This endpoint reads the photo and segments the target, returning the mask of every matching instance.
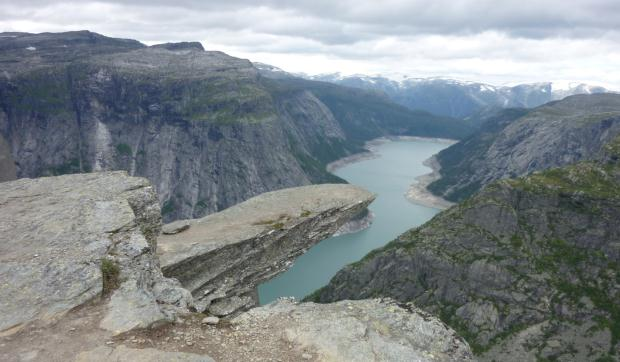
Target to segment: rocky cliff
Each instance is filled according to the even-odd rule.
[[[620,137],[605,145],[595,160],[537,173],[528,177],[494,182],[470,199],[440,214],[419,228],[408,231],[383,248],[372,252],[359,262],[340,271],[326,287],[316,292],[311,299],[322,302],[383,296],[389,296],[403,302],[410,302],[438,316],[468,340],[481,360],[514,361],[556,360],[561,361],[616,360],[620,354],[620,231],[616,222],[620,219]]]
[[[289,269],[296,258],[312,246],[334,234],[345,222],[364,211],[374,199],[374,195],[358,187],[347,185],[324,184],[299,187],[265,193],[222,211],[196,220],[187,221],[182,231],[172,234],[162,235],[159,239],[159,255],[164,275],[175,278],[194,295],[196,309],[201,312],[207,310],[211,315],[224,316],[258,305],[256,286]]]
[[[439,166],[441,178],[427,186],[428,190],[450,201],[461,201],[474,193],[487,184],[495,180],[526,175],[536,171],[570,164],[582,160],[589,160],[597,157],[604,145],[620,133],[620,94],[596,94],[572,96],[560,101],[552,102],[532,110],[516,109],[505,110],[489,118],[481,127],[479,131],[456,144],[440,152],[435,158]]]
[[[186,311],[193,305],[190,293],[181,287],[178,281],[163,277],[156,254],[157,238],[161,228],[161,216],[156,194],[149,182],[142,178],[129,177],[123,172],[113,172],[11,181],[0,183],[0,308],[4,311],[0,317],[0,334],[13,334],[31,322],[46,323],[53,322],[72,309],[102,296],[111,296],[106,315],[101,322],[101,328],[117,333],[138,327],[146,327],[153,323],[174,319],[176,313]]]
[[[299,304],[289,301],[280,301],[228,320],[193,312],[203,301],[203,296],[220,295],[207,310],[216,313],[214,306],[248,294],[258,281],[284,270],[291,259],[313,243],[335,231],[347,218],[365,207],[374,197],[367,192],[350,185],[318,185],[272,192],[201,220],[176,222],[163,228],[167,238],[156,240],[161,228],[161,214],[154,189],[146,179],[130,177],[124,172],[104,172],[11,181],[0,184],[0,321],[0,361],[206,361],[277,360],[330,361],[348,359],[375,361],[464,361],[473,358],[468,344],[438,320],[412,307],[387,300],[344,302],[331,305]],[[166,274],[178,275],[183,284],[196,291],[197,301],[176,279],[163,277],[156,251],[160,248]],[[217,289],[210,293],[202,293],[213,286]]]
[[[199,217],[220,210],[267,191],[306,184],[343,181],[325,171],[325,163],[360,150],[364,140],[392,133],[398,133],[459,138],[469,131],[467,127],[454,127],[448,120],[422,112],[412,112],[381,97],[360,91],[352,94],[346,88],[318,86],[312,81],[301,84],[263,78],[250,62],[213,51],[205,51],[196,43],[165,44],[149,47],[135,41],[109,38],[88,31],[56,34],[11,34],[0,38],[0,178],[32,177],[104,170],[120,170],[149,179],[158,191],[164,220]]]

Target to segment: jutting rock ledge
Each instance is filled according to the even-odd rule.
[[[207,309],[212,314],[220,316],[228,315],[240,309],[245,309],[257,305],[256,286],[261,283],[288,269],[296,258],[316,243],[329,237],[351,218],[364,211],[374,199],[374,195],[356,186],[340,184],[326,184],[299,187],[265,193],[215,214],[199,219],[173,223],[187,230],[172,234],[165,234],[160,237],[158,253],[164,274],[177,279],[193,293],[197,309],[201,312]]]
[[[267,193],[205,218],[178,222],[165,228],[166,234],[161,236],[161,215],[156,193],[147,180],[128,176],[122,171],[0,182],[0,309],[0,361],[44,360],[116,360],[120,361],[159,360],[202,361],[230,361],[252,358],[266,360],[279,355],[295,360],[346,360],[357,357],[367,360],[398,360],[443,361],[472,359],[468,345],[440,321],[410,306],[399,306],[390,301],[370,300],[321,305],[282,301],[241,313],[256,305],[255,285],[287,269],[295,258],[315,243],[331,235],[349,219],[364,210],[375,196],[351,185],[316,185]],[[200,323],[204,315],[196,314],[195,309],[221,316],[235,314],[230,324],[214,326]],[[141,332],[149,338],[136,338]]]

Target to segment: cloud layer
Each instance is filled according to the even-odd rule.
[[[620,2],[616,0],[519,0],[427,0],[423,1],[385,0],[296,1],[272,0],[258,2],[247,0],[207,1],[201,0],[177,0],[173,2],[161,0],[56,1],[46,0],[17,1],[0,0],[0,30],[36,32],[87,29],[111,36],[133,38],[149,43],[172,41],[200,40],[207,49],[222,50],[234,55],[272,64],[291,71],[402,74],[413,76],[443,76],[482,81],[498,84],[554,80],[583,81],[620,88]]]

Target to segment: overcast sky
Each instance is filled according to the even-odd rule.
[[[314,74],[331,72],[397,75],[420,77],[439,76],[486,82],[496,85],[540,81],[586,82],[603,85],[620,90],[620,0],[292,0],[275,0],[267,1],[233,0],[212,1],[206,0],[104,0],[100,1],[0,0],[0,31],[51,32],[86,29],[110,36],[137,39],[148,44],[161,42],[199,40],[208,50],[220,50],[233,55],[278,66],[288,71]]]

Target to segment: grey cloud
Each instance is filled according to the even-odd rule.
[[[616,70],[620,57],[620,0],[307,0],[268,0],[264,1],[242,0],[211,1],[199,0],[0,0],[0,31],[28,31],[33,32],[87,29],[111,36],[137,39],[146,43],[200,40],[207,49],[225,50],[233,54],[267,62],[272,60],[286,69],[289,64],[296,71],[312,71],[312,67],[333,71],[354,68],[358,71],[398,71],[416,75],[450,75],[475,79],[531,80],[570,79],[588,75],[594,80],[620,84],[620,73]]]
[[[396,0],[376,1],[372,0],[310,1],[270,0],[258,2],[249,0],[207,1],[191,0],[178,0],[173,2],[161,0],[103,0],[98,3],[113,4],[146,14],[164,24],[177,24],[180,31],[185,31],[190,25],[200,28],[223,28],[231,30],[245,29],[261,33],[302,37],[328,44],[349,44],[382,36],[396,36],[416,34],[473,34],[489,31],[500,31],[515,37],[538,38],[559,37],[597,37],[609,32],[616,32],[620,23],[620,7],[617,0],[556,0],[536,1],[514,0],[432,0],[418,1]],[[26,15],[37,9],[59,3],[49,0],[35,0],[30,2],[6,4],[3,8],[19,8]],[[77,8],[85,1],[71,3]],[[140,20],[144,20],[145,15],[136,14]],[[272,15],[265,18],[261,14]],[[136,25],[145,23],[138,21]]]

